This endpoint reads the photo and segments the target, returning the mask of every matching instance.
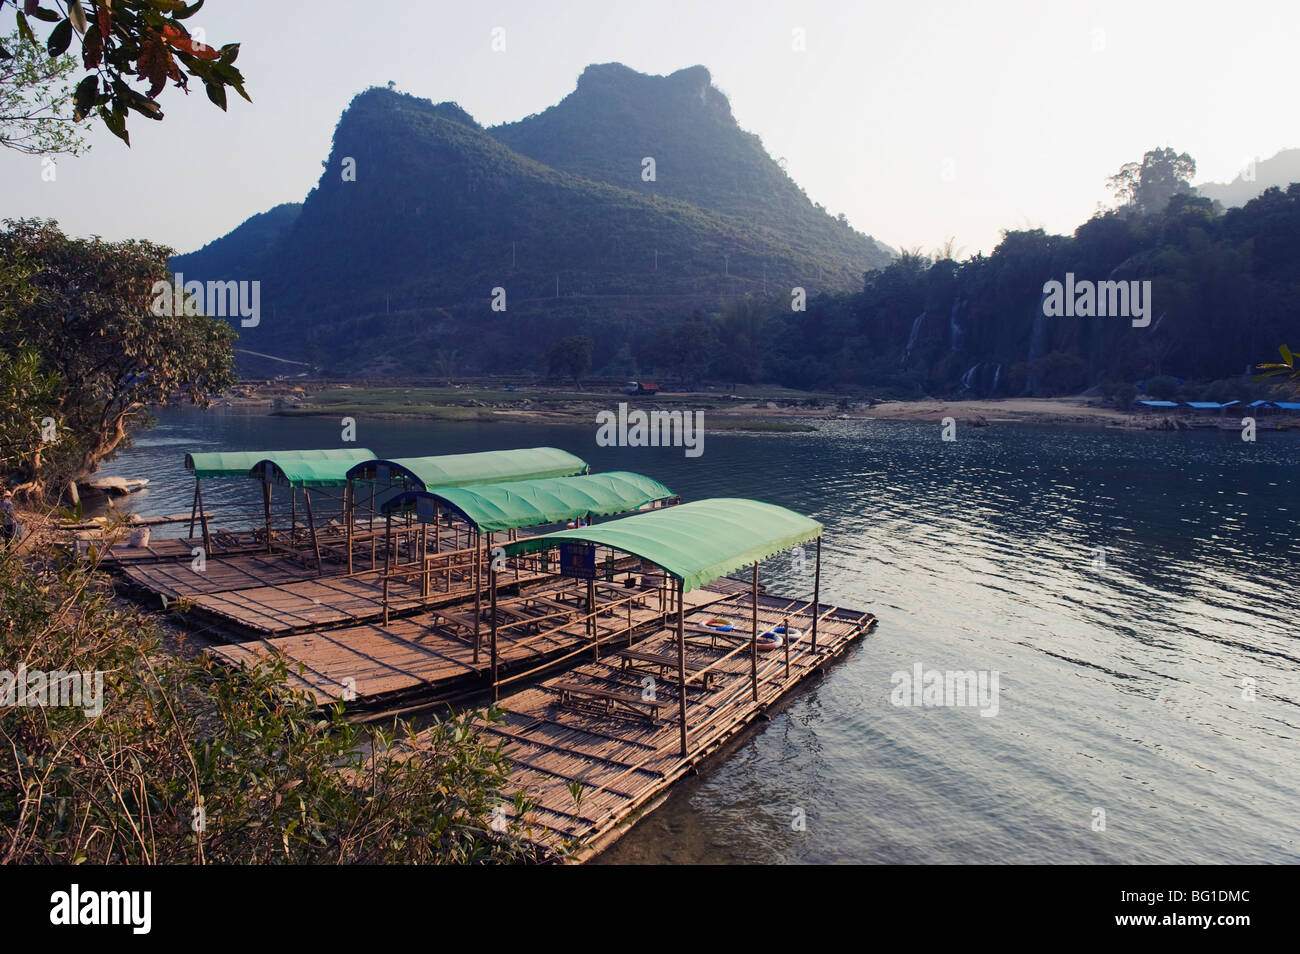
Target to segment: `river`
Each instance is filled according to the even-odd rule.
[[[1177,433],[1000,425],[977,429],[959,425],[955,441],[941,441],[939,424],[819,420],[817,434],[743,435],[706,433],[703,455],[689,459],[680,448],[597,448],[594,427],[450,424],[362,419],[357,443],[391,457],[543,445],[559,446],[586,458],[595,470],[628,469],[650,474],[689,499],[745,495],[790,507],[825,523],[822,599],[877,614],[879,628],[845,659],[747,736],[729,756],[688,781],[601,859],[610,862],[1201,863],[1300,862],[1300,643],[1297,610],[1300,433],[1261,433],[1255,444],[1221,432]],[[341,446],[336,420],[169,410],[103,473],[151,479],[151,486],[125,504],[146,515],[188,511],[193,484],[182,466],[186,451]],[[997,674],[997,707],[894,705],[894,684],[918,665],[926,670]],[[810,595],[812,576],[782,556],[764,565],[760,579],[774,593]],[[249,484],[212,482],[204,490],[209,506],[258,499]]]

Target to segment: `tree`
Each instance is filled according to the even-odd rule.
[[[0,146],[30,155],[80,154],[88,147],[73,126],[71,97],[73,86],[69,78],[77,68],[75,59],[69,55],[50,57],[45,51],[27,43],[17,30],[0,41]]]
[[[460,356],[458,350],[446,348],[439,348],[436,354],[435,363],[440,376],[444,379],[447,386],[451,386],[459,364]]]
[[[730,381],[757,382],[761,377],[763,364],[761,350],[762,332],[767,320],[767,306],[755,296],[748,295],[724,303],[719,319],[720,333],[726,367],[723,377]]]
[[[193,37],[183,22],[201,9],[204,0],[188,5],[181,0],[50,0],[52,6],[43,6],[41,0],[0,0],[0,13],[8,6],[15,7],[20,40],[56,59],[62,56],[77,41],[86,74],[76,86],[71,98],[73,120],[79,122],[94,113],[115,136],[130,144],[127,122],[129,109],[155,121],[164,119],[157,98],[169,81],[187,92],[190,78],[203,82],[209,100],[225,111],[228,87],[250,102],[241,72],[233,65],[239,53],[239,43],[227,44],[219,48],[208,45],[202,32]],[[43,42],[37,36],[32,20],[52,25]],[[5,48],[0,51],[0,59],[7,60],[18,55]],[[144,93],[130,85],[148,85]]]
[[[206,407],[212,396],[233,384],[233,329],[226,322],[186,313],[186,308],[155,309],[154,283],[173,280],[166,264],[172,250],[147,242],[68,238],[49,220],[5,220],[6,231],[0,233],[0,259],[18,263],[26,275],[10,278],[0,306],[0,353],[38,356],[32,373],[56,376],[58,396],[48,405],[37,390],[7,417],[19,432],[0,435],[0,442],[28,440],[23,422],[55,418],[54,440],[45,432],[35,456],[24,461],[16,472],[24,491],[37,495],[90,472],[127,442],[130,429],[148,422],[147,409],[183,398]]]
[[[1113,176],[1108,179],[1108,187],[1114,195],[1119,206],[1128,207],[1143,215],[1151,215],[1161,213],[1174,195],[1191,191],[1191,180],[1196,170],[1195,160],[1187,153],[1178,154],[1171,147],[1152,149],[1145,154],[1141,163],[1131,162],[1126,164]]]
[[[555,343],[547,354],[548,373],[553,376],[563,376],[571,378],[577,387],[581,387],[581,377],[591,369],[594,344],[591,339],[583,335],[571,335]]]

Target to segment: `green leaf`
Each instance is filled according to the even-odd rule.
[[[206,0],[197,0],[197,2],[187,7],[173,15],[174,19],[181,20],[187,19],[200,10]]]
[[[8,60],[13,58],[13,54],[12,54],[0,44],[0,60]]]
[[[209,99],[224,111],[227,107],[227,100],[224,86],[217,83],[208,82],[205,87]]]
[[[38,42],[24,13],[19,11],[16,15],[20,34],[26,40],[34,44]]]
[[[1287,345],[1283,344],[1278,348],[1285,362],[1289,366],[1294,366],[1294,358],[1292,353]]]
[[[31,15],[45,22],[56,22],[61,19],[60,15],[54,11],[38,7],[38,8],[26,11]]]
[[[126,129],[125,120],[125,115],[114,112],[102,106],[99,111],[99,115],[109,130],[129,146],[130,145],[129,134]]]
[[[72,37],[72,25],[70,20],[64,19],[58,23],[52,31],[47,41],[47,51],[52,58],[62,55],[69,47]]]

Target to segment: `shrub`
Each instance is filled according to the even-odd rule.
[[[417,736],[411,723],[399,721],[390,729],[348,723],[339,706],[323,713],[305,693],[290,689],[284,659],[271,659],[237,672],[206,656],[163,651],[158,624],[138,612],[120,607],[90,561],[43,552],[29,562],[10,552],[0,554],[0,643],[8,672],[102,672],[101,713],[89,718],[82,707],[16,703],[25,690],[9,679],[10,698],[0,698],[0,862],[125,864],[172,863],[467,863],[527,860],[535,857],[517,823],[503,824],[508,765],[499,748],[475,732],[475,717],[497,719],[499,712],[458,714],[437,719]],[[530,807],[517,797],[515,818]]]

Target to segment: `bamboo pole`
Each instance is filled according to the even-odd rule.
[[[200,478],[195,478],[195,490],[189,526],[188,537],[192,540],[197,517],[199,501]]]
[[[496,590],[497,576],[497,571],[489,566],[491,627],[490,636],[491,668],[491,676],[493,688],[493,704],[499,700],[498,669],[497,626],[497,594]]]
[[[391,512],[385,515],[386,522],[385,541],[385,560],[383,590],[383,620],[386,626],[389,621],[389,599],[391,556],[391,549],[388,544],[388,536],[391,531]]]
[[[751,591],[752,607],[751,675],[752,687],[754,701],[757,702],[759,697],[758,688],[757,666],[758,592],[758,562],[754,563],[752,573],[752,587]]]
[[[789,680],[790,674],[790,649],[791,637],[790,618],[787,614],[784,618],[784,636],[783,641],[785,652],[785,677]]]
[[[821,536],[817,540],[814,590],[812,615],[811,652],[816,653],[818,628],[820,577],[821,553]]]
[[[472,578],[475,594],[474,655],[473,660],[475,666],[479,665],[480,655],[481,631],[480,623],[481,615],[482,562],[478,549],[481,538],[481,532],[476,532],[475,560],[472,574]],[[440,529],[435,525],[440,540]]]
[[[313,546],[318,572],[323,571],[323,568],[319,543],[312,508],[311,497],[309,489],[304,488],[304,495],[311,541]]]
[[[347,536],[347,570],[350,576],[354,570],[353,562],[354,528],[353,485],[349,482],[344,489],[344,513],[347,524],[346,530]]]
[[[598,662],[600,658],[599,651],[598,631],[596,615],[595,596],[595,580],[587,580],[587,605],[589,617],[588,630],[593,643],[594,660]]]
[[[269,481],[264,478],[263,483],[264,512],[267,548],[268,555],[273,551],[272,540],[272,524],[271,509],[272,487]]]
[[[681,757],[685,758],[688,753],[686,686],[685,675],[685,652],[683,582],[679,579],[677,586],[679,598],[678,602],[677,625],[679,694],[680,734]]]
[[[420,530],[420,555],[421,577],[421,596],[427,599],[430,594],[430,569],[428,561],[427,534],[427,524],[422,524]]]

